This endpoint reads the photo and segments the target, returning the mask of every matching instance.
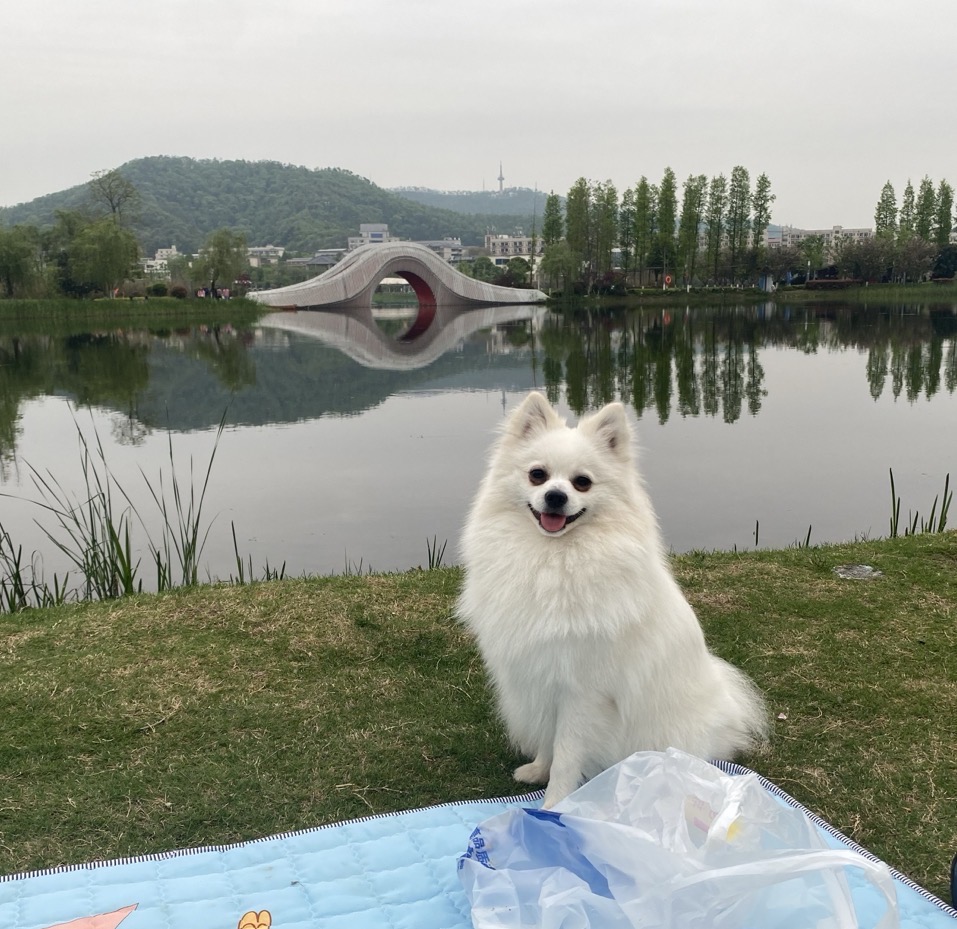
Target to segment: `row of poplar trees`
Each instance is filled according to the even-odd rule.
[[[875,212],[875,237],[905,242],[914,237],[942,248],[948,245],[954,226],[954,189],[946,180],[941,180],[936,188],[931,178],[925,175],[915,193],[912,182],[908,180],[898,209],[895,191],[890,180],[884,185]]]
[[[737,165],[727,178],[723,173],[709,179],[704,175],[691,175],[684,181],[679,204],[678,183],[673,169],[667,167],[658,185],[644,177],[620,195],[612,181],[594,182],[580,177],[569,191],[563,208],[561,198],[552,192],[546,199],[541,237],[545,248],[541,270],[547,286],[560,287],[564,292],[603,290],[616,280],[647,284],[707,282],[733,283],[754,275],[759,265],[761,243],[771,219],[771,205],[774,199],[767,176],[761,173],[752,187],[749,170]],[[613,263],[613,250],[621,251],[617,267]]]

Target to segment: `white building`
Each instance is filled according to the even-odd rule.
[[[347,250],[351,251],[363,245],[370,244],[381,244],[393,241],[398,241],[398,238],[390,235],[388,225],[383,223],[365,223],[359,225],[359,236],[349,236],[347,242]]]
[[[768,248],[787,247],[798,247],[803,240],[812,237],[820,237],[823,241],[825,254],[830,255],[835,247],[845,241],[858,242],[872,238],[874,234],[873,228],[846,228],[839,225],[835,225],[827,229],[800,229],[790,226],[777,227],[773,230],[769,229],[765,234],[765,243]]]
[[[462,258],[464,254],[464,248],[459,237],[446,237],[440,240],[436,240],[420,241],[416,243],[426,246],[446,262],[452,264],[458,263]]]
[[[493,261],[497,264],[502,263],[495,259],[503,258],[508,259],[515,257],[521,257],[528,258],[532,253],[534,241],[535,255],[540,256],[544,253],[544,244],[542,238],[523,235],[487,234],[485,238],[485,247]]]
[[[277,265],[283,256],[285,249],[281,246],[267,245],[247,248],[247,254],[250,266],[257,268],[267,264]]]

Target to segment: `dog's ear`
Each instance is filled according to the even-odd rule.
[[[579,429],[619,457],[626,458],[631,455],[631,432],[624,406],[618,401],[607,405],[597,412],[583,419],[579,425]]]
[[[545,396],[538,392],[531,392],[520,405],[510,416],[506,424],[506,434],[515,440],[523,440],[529,438],[539,432],[561,427],[565,425],[564,419],[557,414],[549,403]]]

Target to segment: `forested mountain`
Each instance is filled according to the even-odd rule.
[[[244,232],[249,245],[277,244],[304,255],[325,247],[345,247],[347,236],[357,234],[360,223],[385,222],[393,235],[418,240],[456,236],[469,245],[482,244],[486,231],[511,232],[517,227],[531,227],[531,203],[528,215],[471,215],[434,208],[378,186],[343,169],[312,169],[273,162],[198,160],[182,157],[157,156],[133,160],[116,169],[138,190],[142,202],[133,229],[145,254],[152,254],[156,248],[175,244],[181,252],[196,252],[211,231],[225,227]],[[90,189],[84,184],[19,205],[0,209],[0,225],[28,224],[43,227],[52,225],[57,210],[79,210],[91,206]]]
[[[547,194],[527,188],[508,188],[502,191],[443,191],[418,187],[391,188],[395,193],[421,204],[439,209],[451,210],[460,213],[493,216],[537,216],[541,220]],[[526,228],[524,232],[530,232],[530,228]]]

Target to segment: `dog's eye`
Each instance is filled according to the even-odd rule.
[[[591,479],[583,475],[579,475],[572,479],[572,485],[580,492],[585,492],[589,490],[593,483]]]
[[[534,468],[529,471],[528,475],[530,482],[534,485],[542,485],[548,478],[548,474],[543,468]]]

